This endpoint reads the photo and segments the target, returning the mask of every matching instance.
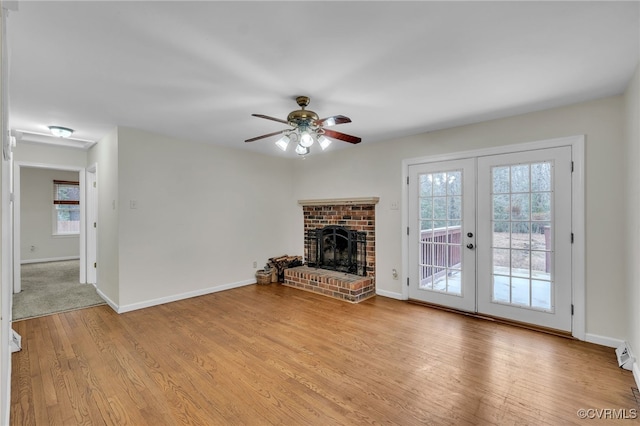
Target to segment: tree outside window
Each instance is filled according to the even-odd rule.
[[[60,235],[71,234],[79,234],[80,230],[80,195],[79,182],[53,180],[54,192],[53,202],[54,212],[54,234]]]

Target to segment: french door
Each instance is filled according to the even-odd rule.
[[[409,165],[409,298],[454,308],[565,331],[571,330],[571,147],[558,147],[506,154],[482,156],[468,159]]]
[[[474,236],[475,230],[475,158],[423,164],[410,166],[409,192],[410,229],[410,275],[409,298],[446,306],[465,311],[475,311],[476,306]]]

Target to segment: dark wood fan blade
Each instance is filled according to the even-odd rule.
[[[251,142],[265,138],[276,135],[281,134],[291,129],[285,129],[280,131],[279,131],[263,135],[259,136],[249,139],[245,140],[245,142]]]
[[[354,144],[357,144],[361,142],[361,138],[343,133],[334,131],[329,129],[323,129],[323,132],[324,136]]]
[[[278,122],[285,124],[289,124],[287,121],[280,119],[264,115],[260,114],[252,114],[252,116],[270,120]]]
[[[315,124],[321,126],[327,127],[340,124],[350,123],[351,119],[348,117],[341,115],[334,115],[336,116],[327,117],[316,121]]]

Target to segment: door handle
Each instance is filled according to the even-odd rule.
[[[465,246],[469,249],[473,249],[474,247],[475,246],[471,243],[470,243]]]

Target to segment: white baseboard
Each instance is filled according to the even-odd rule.
[[[240,287],[256,283],[255,279],[251,279],[232,283],[224,284],[219,286],[178,294],[150,300],[121,306],[114,308],[118,313],[123,313],[145,308],[190,298],[204,295],[226,290]],[[115,307],[110,304],[110,306]]]
[[[399,300],[404,300],[403,297],[402,293],[399,293],[382,290],[376,289],[376,295],[380,295],[381,296]]]
[[[60,261],[71,260],[79,260],[79,256],[68,256],[64,257],[47,258],[37,259],[31,259],[21,260],[21,264],[41,263],[50,262]]]
[[[629,352],[629,355],[635,360],[633,365],[632,367],[632,371],[634,379],[635,379],[636,387],[640,389],[640,361],[636,356],[631,345],[627,341],[627,348]]]
[[[97,288],[96,284],[91,284],[95,287],[98,294],[115,312],[119,312],[119,306],[108,297],[98,288]]]
[[[625,341],[620,339],[597,335],[596,334],[586,333],[585,336],[585,341],[609,347],[616,348],[625,343]]]

